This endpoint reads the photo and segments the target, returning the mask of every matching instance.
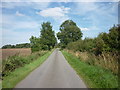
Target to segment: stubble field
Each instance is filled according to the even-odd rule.
[[[0,59],[4,60],[11,56],[13,56],[17,54],[18,55],[23,56],[27,56],[31,54],[31,49],[29,48],[18,48],[16,49],[0,49]]]

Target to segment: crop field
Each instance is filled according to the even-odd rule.
[[[29,48],[21,48],[17,49],[0,49],[0,59],[4,60],[11,56],[16,55],[16,54],[22,56],[27,56],[31,54],[31,49]]]

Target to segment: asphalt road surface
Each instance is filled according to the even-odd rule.
[[[15,88],[87,88],[83,81],[80,78],[73,69],[68,63],[65,59],[61,52],[60,53],[59,49],[55,49],[54,51],[43,64],[32,72],[23,80],[19,83],[17,84]]]

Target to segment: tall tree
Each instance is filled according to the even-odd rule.
[[[34,52],[41,50],[41,47],[40,38],[37,38],[33,36],[32,35],[30,39],[31,51]]]
[[[120,29],[119,25],[117,26],[113,25],[115,26],[113,27],[109,30],[109,35],[108,33],[109,38],[109,42],[110,48],[117,49],[115,50],[120,50]]]
[[[76,24],[76,23],[71,20],[67,20],[61,24],[60,28],[60,32],[57,33],[57,36],[61,43],[63,48],[65,48],[68,43],[76,41],[80,39],[81,39],[82,35],[82,33],[80,29]]]
[[[43,45],[47,47],[46,48],[50,49],[49,50],[54,47],[57,42],[56,38],[54,34],[54,30],[53,32],[51,24],[50,22],[43,22],[41,30],[40,40]]]

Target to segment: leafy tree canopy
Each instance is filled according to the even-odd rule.
[[[60,32],[57,33],[57,36],[60,41],[62,44],[63,49],[65,47],[66,47],[67,44],[71,42],[77,41],[77,40],[81,39],[82,35],[82,33],[80,29],[76,24],[76,23],[71,20],[67,20],[61,24],[60,28]]]
[[[56,38],[54,34],[54,30],[53,32],[52,27],[50,22],[45,22],[47,23],[43,23],[42,25],[40,39],[42,44],[47,45],[49,50],[54,47],[57,42]]]
[[[30,38],[31,46],[32,53],[33,52],[41,50],[49,50],[53,48],[55,47],[53,46],[55,46],[57,42],[56,38],[54,34],[54,30],[53,32],[51,24],[50,22],[43,22],[41,26],[42,26],[40,33],[42,33],[39,35],[41,36],[37,38],[33,36]]]

